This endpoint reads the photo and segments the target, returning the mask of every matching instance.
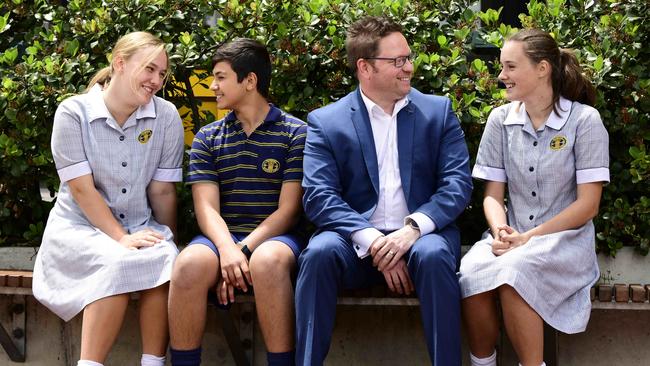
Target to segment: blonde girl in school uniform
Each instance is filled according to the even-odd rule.
[[[85,93],[64,100],[55,113],[51,144],[53,156],[61,183],[56,203],[50,214],[35,264],[33,290],[36,298],[65,321],[83,312],[79,366],[102,365],[118,335],[126,312],[130,292],[140,292],[139,316],[143,353],[141,360],[143,366],[164,365],[168,337],[167,314],[167,294],[172,265],[178,253],[174,240],[176,229],[176,196],[175,183],[182,180],[183,127],[178,112],[173,105],[155,95],[162,87],[168,72],[168,58],[163,41],[147,32],[132,32],[120,38],[113,48],[110,66],[98,72]]]

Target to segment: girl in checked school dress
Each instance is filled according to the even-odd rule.
[[[582,74],[576,58],[570,51],[560,49],[550,34],[537,30],[524,30],[507,39],[501,51],[500,60],[503,68],[498,78],[505,84],[509,104],[494,109],[489,117],[480,144],[473,177],[485,180],[484,212],[491,230],[462,258],[459,275],[462,298],[462,311],[470,348],[472,365],[496,365],[496,346],[499,328],[496,298],[500,301],[506,331],[522,365],[543,365],[543,322],[564,333],[577,333],[585,330],[591,311],[590,289],[599,277],[595,248],[595,233],[592,218],[597,215],[603,183],[609,181],[608,135],[598,112],[594,109],[595,89]],[[504,205],[507,192],[507,210]]]
[[[69,98],[62,102],[55,115],[51,140],[53,156],[61,183],[56,203],[50,214],[35,264],[33,290],[37,299],[66,322],[83,311],[79,366],[100,365],[104,363],[121,327],[131,292],[140,291],[139,320],[142,337],[143,354],[141,360],[143,366],[164,365],[168,339],[167,320],[167,294],[172,265],[178,251],[173,241],[176,228],[176,196],[175,183],[182,180],[183,127],[177,109],[170,103],[154,95],[162,88],[168,69],[168,58],[163,41],[147,32],[134,32],[121,37],[113,48],[111,64],[94,77],[86,93]]]

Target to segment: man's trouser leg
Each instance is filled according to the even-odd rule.
[[[338,234],[334,232],[327,231],[318,234],[311,239],[307,247],[302,253],[298,260],[299,271],[296,288],[296,365],[321,365],[328,353],[335,319],[337,295],[340,288],[357,288],[369,285],[377,279],[377,271],[371,265],[372,258],[359,259],[351,244]]]
[[[457,259],[445,238],[437,234],[428,234],[417,240],[408,253],[408,263],[409,273],[415,286],[417,295],[419,299],[423,325],[427,346],[432,364],[442,366],[461,366],[460,317],[460,290],[456,270]]]

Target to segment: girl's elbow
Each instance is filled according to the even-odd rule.
[[[591,205],[588,210],[587,215],[588,216],[587,220],[591,220],[598,216],[599,210],[599,204],[598,202],[596,203]]]

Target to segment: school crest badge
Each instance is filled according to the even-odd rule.
[[[278,171],[280,167],[280,163],[275,159],[269,158],[270,159],[265,159],[262,163],[262,170],[267,173],[274,173]]]
[[[553,137],[553,138],[550,143],[550,148],[555,151],[557,151],[563,149],[567,144],[567,139],[565,136],[560,135]]]
[[[142,144],[146,144],[149,140],[152,135],[152,131],[151,129],[147,129],[147,130],[142,131],[139,135],[137,139]]]

